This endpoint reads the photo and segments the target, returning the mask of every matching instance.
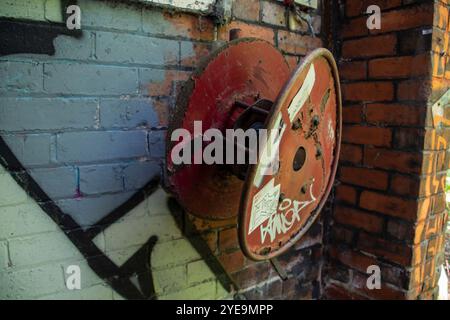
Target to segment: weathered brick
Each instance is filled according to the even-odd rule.
[[[0,299],[28,299],[35,298],[36,296],[48,294],[64,290],[65,286],[62,275],[62,271],[59,265],[55,264],[50,264],[37,267],[32,269],[16,271],[0,272]]]
[[[148,138],[149,142],[149,151],[151,156],[155,158],[163,158],[165,155],[165,143],[166,131],[158,130],[156,131],[151,131]]]
[[[322,46],[322,41],[317,37],[304,36],[299,34],[281,30],[278,30],[278,47],[285,52],[298,55],[304,55],[316,48]]]
[[[325,290],[324,294],[326,299],[337,300],[368,300],[368,298],[364,296],[353,291],[349,291],[348,289],[336,284],[328,284],[325,289]]]
[[[220,300],[227,300],[232,299],[232,291],[228,286],[224,286],[220,280],[216,280],[216,292],[215,299]]]
[[[287,17],[289,30],[296,32],[305,33],[310,33],[314,32],[314,34],[319,35],[322,29],[322,21],[321,16],[313,13],[309,13],[310,24],[303,20],[298,18],[298,17],[294,10],[287,10]]]
[[[96,55],[99,60],[104,61],[110,61],[129,64],[130,63],[161,65],[174,65],[178,63],[179,55],[179,45],[177,41],[165,39],[147,37],[143,36],[105,32],[97,32],[96,37]],[[128,49],[133,47],[133,51]]]
[[[197,261],[193,262],[187,264],[187,280],[189,285],[214,279],[216,276],[211,270],[206,262],[202,260]]]
[[[388,34],[390,35],[374,36],[353,40],[348,40],[343,42],[342,49],[342,54],[343,58],[359,58],[366,57],[385,56],[394,55],[396,51],[397,40],[395,35]]]
[[[383,229],[383,219],[379,217],[372,214],[367,213],[363,211],[347,207],[341,206],[336,206],[335,208],[334,215],[335,221],[341,224],[354,227],[360,229],[373,233],[381,233]]]
[[[355,189],[353,187],[345,185],[339,185],[336,189],[336,193],[335,200],[340,201],[351,204],[356,204],[357,200],[357,193]]]
[[[411,262],[412,266],[421,265],[425,264],[425,274],[430,275],[432,275],[431,270],[427,270],[430,266],[426,264],[432,263],[433,259],[426,261],[427,259],[427,255],[428,241],[424,241],[424,242],[414,245],[412,248],[413,257]]]
[[[22,188],[20,188],[11,176],[7,173],[2,173],[4,174],[0,174],[0,190],[3,190],[0,194],[0,202],[1,206],[6,206],[20,204],[25,202],[27,198],[27,195]]]
[[[237,271],[243,268],[245,264],[245,260],[246,260],[242,252],[243,251],[238,250],[231,253],[229,253],[221,254],[218,258],[226,272],[228,273],[232,273]]]
[[[383,33],[402,30],[411,29],[422,26],[428,26],[432,24],[433,18],[433,6],[429,3],[425,3],[417,6],[408,7],[401,9],[382,13],[381,17],[382,25],[381,30],[371,30],[371,33]]]
[[[268,299],[280,299],[282,296],[282,289],[283,281],[278,279],[277,279],[266,284],[264,289],[265,295]]]
[[[43,64],[38,62],[27,62],[5,61],[0,61],[0,93],[10,93],[14,92],[19,93],[27,93],[42,92]]]
[[[226,229],[219,232],[219,249],[223,252],[231,249],[235,249],[239,247],[238,239],[237,228],[234,228],[230,229]]]
[[[79,176],[80,192],[83,194],[91,195],[104,193],[109,192],[115,192],[123,190],[123,184],[122,171],[120,166],[116,165],[92,165],[90,166],[83,166],[79,168]]]
[[[187,38],[195,40],[199,40],[210,41],[214,40],[214,24],[212,19],[192,14],[177,12],[166,12],[154,9],[144,8],[142,13],[143,29],[146,32],[167,37],[174,37]]]
[[[443,151],[425,151],[423,154],[423,174],[434,174],[437,172],[441,172],[445,170],[449,167],[449,157],[446,153],[446,152],[442,150]]]
[[[170,268],[159,270],[152,271],[152,273],[155,285],[155,291],[158,295],[162,295],[182,290],[187,287],[187,281],[186,266],[177,266],[179,267]]]
[[[273,25],[280,26],[286,26],[286,11],[284,6],[276,4],[277,3],[266,1],[261,1],[261,18],[262,22]]]
[[[74,94],[101,95],[115,95],[132,94],[138,92],[138,84],[137,69],[121,67],[71,63],[57,63],[51,62],[44,65],[44,83],[45,91],[49,93]]]
[[[440,129],[426,129],[418,131],[417,133],[420,137],[423,143],[423,150],[431,150],[438,151],[447,149],[447,141],[450,141],[450,128],[442,128]]]
[[[176,240],[162,243],[156,245],[154,249],[153,257],[159,257],[153,260],[152,266],[155,268],[162,268],[174,265],[184,264],[188,262],[197,260],[201,259],[200,255],[188,241],[183,239]]]
[[[411,272],[401,267],[397,267],[391,264],[380,264],[381,272],[381,276],[383,280],[387,283],[392,284],[396,287],[407,290],[413,288],[412,281],[410,281],[412,278]]]
[[[395,149],[402,150],[400,149],[411,150],[415,150],[419,151],[423,149],[425,133],[423,129],[415,128],[397,128],[394,133],[393,145]]]
[[[377,146],[390,146],[392,139],[392,133],[391,129],[387,128],[383,128],[360,126],[345,126],[343,129],[342,138],[343,142],[349,143],[360,144],[372,145]]]
[[[100,125],[104,128],[125,128],[156,127],[159,123],[153,100],[149,98],[143,99],[111,99],[105,98],[100,100]]]
[[[364,61],[355,61],[351,62],[345,61],[347,62],[342,62],[339,66],[339,73],[341,78],[345,80],[359,80],[366,79],[367,77],[367,63]]]
[[[361,195],[360,202],[360,207],[365,209],[382,213],[409,221],[413,221],[417,218],[418,210],[418,203],[413,200],[409,200],[397,197],[369,191],[363,191]]]
[[[350,278],[350,270],[346,267],[334,262],[335,261],[330,261],[327,263],[327,267],[324,272],[326,274],[326,278],[325,278],[327,283],[330,282],[329,279],[333,280],[338,281],[341,283],[348,283]]]
[[[423,29],[414,29],[412,30],[408,30],[397,33],[398,35],[398,42],[399,54],[404,55],[412,54],[411,55],[423,53],[427,52],[431,50],[432,34],[423,34]]]
[[[52,135],[48,134],[21,134],[19,135],[2,135],[2,137],[23,166],[29,166],[46,165],[51,162],[51,151],[53,147]]]
[[[450,15],[448,7],[446,4],[448,5],[448,1],[444,1],[442,2],[438,2],[434,4],[434,15],[433,26],[435,26],[443,30],[448,30],[449,20],[449,15]]]
[[[113,299],[114,292],[109,285],[105,284],[100,284],[88,287],[82,286],[80,290],[67,290],[44,296],[40,296],[37,300],[99,300],[109,300]]]
[[[363,101],[367,102],[374,101],[391,101],[394,97],[394,88],[392,82],[380,81],[378,82],[360,82],[345,84],[342,85],[343,99],[349,101]]]
[[[376,59],[369,61],[369,78],[409,78],[417,76],[423,76],[428,74],[430,69],[430,57],[426,54],[415,56],[407,56],[391,58],[386,58]]]
[[[366,119],[368,123],[377,124],[400,125],[423,125],[426,114],[426,111],[419,107],[410,105],[402,104],[367,104],[365,111]]]
[[[158,124],[156,128],[161,129],[159,128],[168,127],[169,119],[169,113],[171,109],[171,99],[167,97],[158,97],[153,100],[153,108],[157,114],[158,118]]]
[[[35,20],[40,21],[44,20],[45,14],[45,0],[5,0],[1,5],[1,11],[3,17],[7,17],[19,19]]]
[[[158,236],[158,244],[163,245],[164,242],[181,239],[182,233],[175,220],[171,215],[150,216],[146,215],[139,216],[136,212],[137,217],[129,217],[111,225],[108,229],[104,231],[104,235],[106,250],[109,251],[145,244],[151,236]],[[173,253],[178,256],[178,248],[175,248]]]
[[[364,164],[368,166],[382,169],[391,170],[395,170],[401,173],[419,173],[421,169],[422,156],[417,153],[406,152],[394,150],[375,148],[366,148],[364,154]]]
[[[367,17],[363,16],[365,17],[360,17],[352,19],[348,21],[344,22],[342,29],[341,36],[344,38],[351,38],[356,37],[365,36],[369,34],[369,31],[367,27]]]
[[[21,267],[41,264],[45,262],[62,260],[74,258],[82,258],[81,254],[65,235],[59,231],[57,232],[40,234],[22,238],[16,238],[9,241],[9,249],[11,262],[14,267]]]
[[[405,221],[389,219],[387,225],[387,230],[388,234],[399,240],[405,241],[409,243],[411,242],[411,241],[414,237],[414,228],[412,224],[404,222]]]
[[[185,71],[173,70],[161,70],[157,69],[141,68],[139,71],[140,92],[146,95],[153,96],[170,96],[175,95],[174,85],[178,82],[181,82],[187,80],[189,73]]]
[[[78,4],[80,6],[82,13],[81,26],[86,26],[106,28],[119,30],[138,31],[141,29],[141,11],[130,5],[123,3],[97,2],[93,2],[89,0],[80,0]]]
[[[93,128],[95,124],[97,101],[93,99],[35,98],[0,98],[0,129],[6,131],[26,131],[37,130],[78,129]]]
[[[54,59],[59,59],[89,60],[93,58],[94,52],[95,33],[84,30],[82,34],[79,38],[74,39],[74,37],[63,35],[58,35],[53,41],[55,49]]]
[[[228,219],[222,220],[211,220],[198,218],[186,212],[186,225],[188,233],[197,233],[211,230],[215,229],[231,227],[235,226],[237,222],[237,218],[236,217]]]
[[[63,15],[61,7],[61,3],[58,2],[58,1],[50,0],[49,1],[45,1],[45,19],[49,21],[56,22],[64,22],[63,19]]]
[[[0,241],[0,271],[2,272],[8,268],[9,266],[8,250],[7,243],[6,241]]]
[[[45,191],[47,195],[51,198],[55,200],[59,198],[69,198],[77,196],[78,180],[78,174],[75,168],[71,167],[60,167],[56,168],[36,169],[30,170],[30,174],[33,178]]]
[[[401,0],[350,0],[346,2],[345,10],[346,8],[346,15],[350,17],[361,15],[365,14],[367,9],[369,5],[375,5],[379,6],[381,10],[384,10],[400,6],[402,2]]]
[[[379,265],[378,261],[374,258],[366,255],[357,251],[350,250],[344,247],[340,247],[332,246],[329,251],[330,256],[335,259],[348,266],[358,271],[366,273],[369,266],[374,265]]]
[[[367,187],[373,189],[382,190],[386,190],[388,185],[388,173],[378,170],[364,168],[348,167],[341,167],[339,177],[340,181],[350,184],[353,184],[358,186]]]
[[[355,236],[355,232],[352,230],[339,226],[335,226],[334,225],[331,231],[331,238],[335,243],[339,243],[352,244]]]
[[[63,162],[86,162],[106,160],[125,158],[142,157],[147,155],[147,133],[144,131],[107,131],[103,132],[70,132],[58,134],[57,139],[57,147],[58,161]]]
[[[269,274],[270,266],[267,262],[262,263],[254,264],[242,270],[237,272],[232,275],[233,278],[241,289],[245,289],[255,285],[260,282],[267,279]]]
[[[180,50],[180,65],[185,66],[194,67],[198,65],[202,60],[207,58],[211,54],[212,50],[212,46],[208,43],[201,43],[182,41],[180,45],[181,49]]]
[[[446,206],[445,193],[439,194],[423,198],[418,201],[418,216],[417,220],[420,221],[427,219],[431,216],[435,214],[440,214],[446,210]]]
[[[343,143],[341,146],[341,148],[340,161],[347,162],[354,164],[358,164],[362,162],[363,156],[363,150],[361,146],[359,146]]]
[[[166,295],[159,297],[159,299],[164,300],[178,300],[182,299],[199,300],[209,300],[214,298],[216,294],[216,281],[212,281],[204,283],[195,286]]]
[[[240,37],[254,37],[262,39],[267,41],[273,44],[275,43],[275,35],[274,30],[270,28],[238,21],[232,21],[231,23],[218,27],[218,39],[221,40],[228,41],[230,38],[230,31],[234,29],[240,29]]]
[[[360,233],[357,244],[357,248],[366,252],[388,260],[395,263],[406,266],[412,261],[412,250],[410,246],[381,238],[364,233]]]
[[[169,210],[168,203],[169,196],[162,188],[158,188],[155,192],[148,196],[146,200],[148,210],[148,214],[153,215],[164,215],[171,214],[171,211]]]
[[[352,105],[344,106],[342,109],[342,118],[344,123],[361,123],[363,120],[363,105],[361,104],[355,104],[357,105]]]
[[[66,282],[68,278],[71,274],[68,270],[69,266],[76,266],[80,268],[81,278],[80,276],[81,290],[100,284],[104,284],[103,279],[100,278],[90,266],[89,263],[95,263],[95,261],[91,261],[83,259],[76,259],[74,260],[67,260],[60,264],[61,269],[63,274],[64,282]],[[68,289],[65,290],[69,291]],[[73,290],[76,291],[78,290]],[[59,293],[62,294],[64,293]]]
[[[367,283],[369,276],[367,273],[362,274],[360,273],[355,273],[353,277],[351,285],[358,291],[362,292],[376,299],[397,300],[402,300],[406,298],[406,293],[403,291],[393,287],[386,285],[382,280],[381,285],[381,289],[375,290],[370,290],[367,285]]]
[[[309,248],[314,246],[322,244],[323,234],[324,236],[323,227],[320,221],[316,221],[309,229],[304,235],[294,246],[295,250],[301,250]]]
[[[141,162],[128,164],[123,171],[124,182],[124,186],[125,190],[138,190],[143,187],[151,180],[160,174],[161,169],[158,163],[151,161],[149,162]]]
[[[259,17],[260,9],[260,1],[258,0],[235,0],[234,2],[233,0],[232,13],[234,17],[244,20],[257,21],[258,21],[260,16]]]
[[[413,177],[396,174],[391,179],[391,190],[396,193],[400,195],[409,196],[415,196],[419,194],[419,190],[420,180],[416,178]]]
[[[12,238],[15,237],[47,232],[57,231],[58,227],[42,210],[34,201],[29,201],[20,205],[0,207],[0,218],[3,222],[0,226],[0,239]],[[14,187],[10,189],[16,189],[20,193],[18,186]]]
[[[422,80],[409,80],[401,81],[397,86],[397,99],[400,101],[425,101],[429,98],[431,91],[429,82],[421,79]]]
[[[104,217],[109,214],[120,205],[122,204],[132,196],[133,192],[126,192],[128,193],[109,194],[105,194],[100,197],[82,197],[71,199],[65,199],[57,201],[56,204],[60,207],[62,211],[69,215],[82,227],[90,227]]]

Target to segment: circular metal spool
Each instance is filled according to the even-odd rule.
[[[285,251],[303,235],[314,221],[324,204],[332,186],[337,166],[341,134],[341,96],[336,65],[331,53],[324,49],[315,50],[292,75],[282,54],[270,44],[262,40],[252,39],[240,39],[231,42],[208,57],[186,83],[179,96],[176,107],[169,125],[166,156],[167,166],[166,186],[188,212],[201,218],[216,219],[228,219],[239,213],[239,239],[243,252],[253,260],[271,259]],[[223,132],[227,129],[268,128],[278,132],[279,150],[279,161],[272,175],[261,175],[261,164],[243,166],[194,164],[173,165],[170,152],[178,142],[171,141],[171,135],[177,128],[183,128],[194,134],[194,121],[202,121],[204,131],[213,127]]]
[[[230,42],[210,55],[197,69],[183,87],[177,101],[176,107],[169,122],[167,137],[166,161],[167,165],[167,187],[188,212],[198,217],[212,219],[227,219],[237,215],[243,186],[243,181],[237,177],[227,166],[199,164],[175,166],[171,158],[171,152],[176,143],[171,141],[172,132],[179,128],[187,129],[192,135],[194,131],[194,121],[202,121],[202,127],[203,131],[214,127],[224,133],[226,129],[232,129],[236,120],[243,111],[235,102],[251,105],[261,99],[275,100],[288,79],[291,72],[282,54],[268,42],[256,39],[243,38]]]

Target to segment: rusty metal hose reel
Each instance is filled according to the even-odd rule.
[[[200,218],[213,219],[226,219],[238,216],[239,237],[241,248],[247,257],[254,260],[271,259],[286,251],[308,230],[320,212],[331,189],[337,168],[341,137],[341,95],[337,67],[332,55],[327,49],[319,49],[311,53],[292,74],[283,55],[269,43],[262,40],[246,38],[232,41],[209,56],[192,75],[181,91],[169,125],[166,155],[167,187],[188,212]],[[212,164],[173,164],[172,152],[178,142],[172,140],[172,132],[183,127],[195,137],[195,123],[201,123],[203,131],[213,128],[224,133],[228,129],[267,129],[276,135],[274,140],[278,154],[278,160],[274,170],[268,175],[262,160],[271,144],[261,145],[257,163],[240,165]],[[203,149],[208,144],[203,141]]]

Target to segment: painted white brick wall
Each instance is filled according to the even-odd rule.
[[[41,208],[24,192],[4,169],[0,165],[0,177],[1,195],[5,195],[0,204],[0,299],[121,299],[89,266],[78,250]],[[152,235],[160,237],[151,257],[156,294],[161,299],[192,298],[214,299],[224,297],[227,293],[187,239],[183,237],[167,207],[167,194],[160,189],[98,236],[95,242],[101,250],[120,266]],[[64,286],[67,275],[65,271],[69,265],[78,265],[81,271],[81,290],[69,290]]]

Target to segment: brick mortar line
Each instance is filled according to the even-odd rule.
[[[263,22],[255,21],[251,21],[238,18],[236,18],[232,21],[236,21],[246,23],[246,24],[267,29],[272,30],[275,32],[281,31],[285,31],[289,33],[299,35],[313,38],[313,36],[308,32],[300,31],[296,31],[290,30],[288,26],[284,27],[279,26],[275,25],[267,24]],[[322,30],[320,33],[316,33],[314,34],[316,38],[322,38],[320,37],[322,34]]]
[[[412,2],[410,3],[403,1],[399,5],[394,7],[381,10],[382,13],[395,12],[395,11],[399,12],[413,8],[422,7],[427,7],[427,5],[431,7],[433,2]],[[364,17],[368,15],[366,14],[360,14],[355,16],[351,16],[351,17],[347,16],[345,11],[345,15],[344,19],[348,19]],[[437,3],[436,0],[433,3]],[[441,2],[438,0],[437,0],[437,1]]]
[[[157,126],[147,127],[102,127],[104,126],[97,127],[95,123],[92,126],[80,128],[75,128],[65,127],[50,129],[41,129],[19,130],[12,130],[4,131],[0,130],[0,135],[8,136],[21,135],[26,135],[45,134],[58,135],[68,133],[86,133],[90,132],[94,133],[103,132],[122,132],[126,133],[133,132],[150,132],[167,131],[166,127]]]
[[[195,67],[186,66],[175,64],[168,64],[158,65],[141,63],[125,62],[109,62],[104,60],[86,59],[79,60],[67,58],[60,58],[39,56],[33,57],[15,56],[17,57],[11,57],[10,59],[0,58],[0,63],[17,62],[40,64],[44,65],[47,64],[53,65],[58,64],[80,64],[84,65],[107,66],[120,68],[139,69],[148,69],[163,70],[178,71],[191,72],[195,70]],[[42,73],[45,75],[44,70]]]
[[[41,99],[47,98],[76,99],[93,99],[97,98],[100,99],[104,99],[115,98],[119,100],[128,101],[123,98],[137,99],[142,98],[163,99],[170,99],[174,97],[165,95],[159,96],[147,95],[143,95],[138,93],[114,95],[108,94],[103,95],[101,94],[68,94],[50,93],[46,93],[42,91],[37,93],[23,92],[25,93],[17,92],[12,95],[6,94],[1,94],[0,99],[5,98],[43,98]]]
[[[118,29],[96,26],[81,26],[81,31],[98,32],[121,34],[137,36],[145,37],[155,39],[162,40],[166,40],[163,42],[172,41],[179,41],[199,43],[212,44],[214,43],[214,32],[215,31],[211,32],[212,39],[210,40],[191,38],[183,36],[179,36],[167,35],[151,33],[143,31],[135,31],[123,29]]]

